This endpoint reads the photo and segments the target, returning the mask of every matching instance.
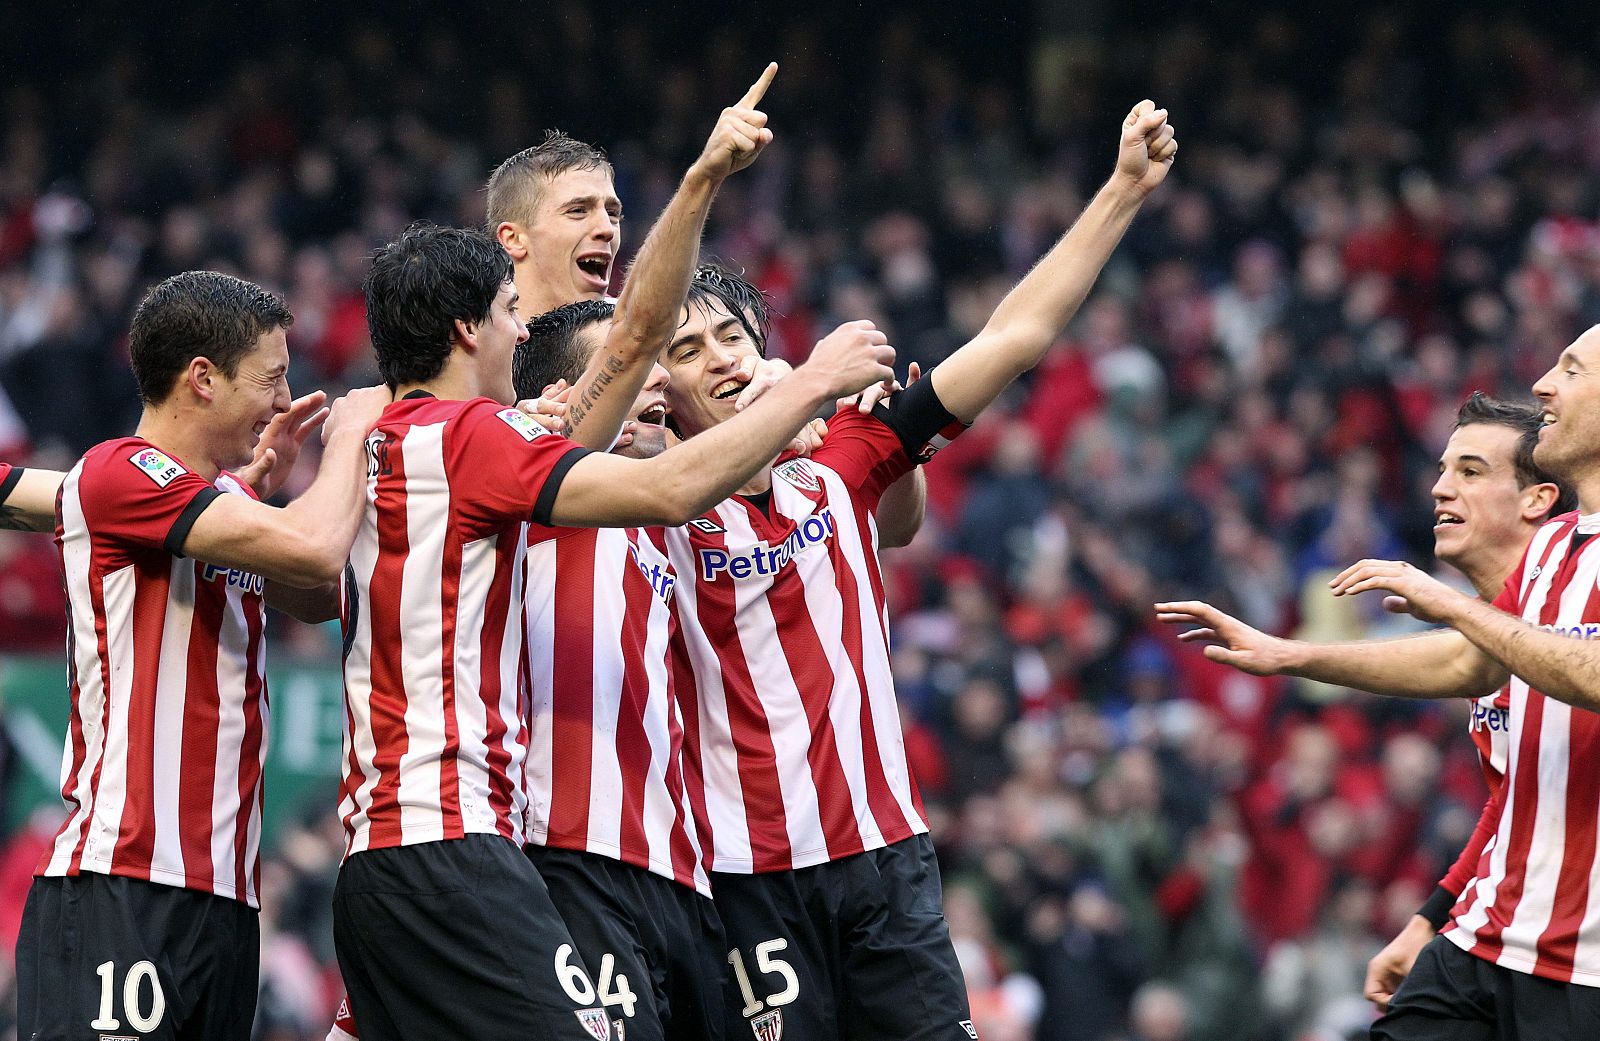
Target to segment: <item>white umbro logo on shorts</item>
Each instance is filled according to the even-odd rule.
[[[975,1041],[978,1037],[978,1033],[975,1028],[973,1021],[969,1020],[959,1021],[959,1024],[969,1036]]]

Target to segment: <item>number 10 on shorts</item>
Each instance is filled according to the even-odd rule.
[[[788,948],[788,939],[779,937],[758,943],[753,950],[757,969],[762,975],[777,975],[785,982],[781,989],[768,995],[764,1002],[756,997],[741,951],[737,948],[730,950],[727,959],[732,967],[744,1004],[742,1015],[749,1018],[767,1007],[778,1007],[794,1001],[799,994],[799,981],[791,963],[774,955]]]
[[[122,986],[123,1014],[132,1028],[140,1032],[151,1032],[161,1024],[165,1010],[165,999],[156,968],[150,960],[140,960],[128,969]],[[114,1015],[114,980],[116,969],[114,962],[108,961],[97,966],[96,972],[100,979],[100,998],[98,1015],[88,1026],[95,1031],[117,1030],[122,1024]],[[151,991],[150,1003],[146,1009],[143,999],[143,988],[147,980]]]

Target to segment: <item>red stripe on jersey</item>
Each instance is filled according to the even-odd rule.
[[[556,551],[562,566],[557,567],[554,604],[561,621],[554,628],[552,685],[554,712],[552,722],[552,798],[549,823],[551,833],[560,836],[584,836],[588,833],[593,764],[594,596],[593,588],[596,541],[590,537],[561,539]]]
[[[1539,958],[1534,974],[1549,977],[1571,971],[1581,926],[1589,905],[1591,875],[1594,869],[1596,845],[1595,821],[1600,814],[1600,784],[1593,773],[1570,769],[1570,764],[1600,763],[1600,733],[1593,728],[1572,726],[1569,721],[1565,809],[1567,826],[1560,870],[1549,924],[1537,943]],[[1600,618],[1600,588],[1591,592],[1583,614],[1583,618]],[[1589,826],[1573,828],[1569,822],[1588,822]],[[1574,561],[1582,554],[1569,554],[1569,561]]]
[[[113,867],[124,868],[133,876],[148,880],[155,842],[154,788],[155,784],[155,698],[132,698],[127,708],[125,794]],[[133,685],[136,690],[154,689],[159,681],[161,644],[171,582],[171,564],[163,575],[151,575],[135,587],[132,620],[133,650]]]
[[[623,683],[616,726],[615,742],[622,778],[620,840],[623,851],[649,849],[644,800],[654,752],[645,729],[645,719],[650,707],[651,685],[642,654],[623,652]],[[649,616],[655,602],[653,589],[636,567],[625,567],[622,580],[624,607],[621,647],[625,649],[645,648],[649,633]]]
[[[400,844],[402,817],[399,809],[400,762],[410,744],[405,717],[407,692],[400,653],[373,653],[371,663],[372,689],[384,691],[387,697],[370,699],[371,725],[375,749],[372,763],[378,775],[365,808],[369,848]],[[380,635],[404,638],[400,592],[410,543],[406,513],[406,460],[403,439],[389,439],[387,459],[393,481],[379,481],[375,491],[378,552],[370,587],[393,592],[392,596],[369,596],[370,625],[375,644]],[[347,781],[346,796],[353,796],[357,790]]]
[[[186,693],[182,745],[186,766],[184,782],[179,791],[179,811],[182,854],[189,887],[197,889],[212,870],[211,828],[217,764],[215,752],[220,715],[220,698],[215,691],[194,690]],[[191,627],[187,655],[190,675],[217,674],[218,643],[212,634],[219,631],[226,602],[207,583],[195,591],[195,624]],[[241,873],[235,872],[235,883],[243,889]]]
[[[499,708],[505,693],[499,670],[485,667],[481,672],[481,695],[486,708],[486,762],[489,769],[489,801],[495,812],[498,832],[508,838],[516,838],[509,820],[516,805],[515,781],[509,775],[511,756],[505,745],[511,729]],[[479,649],[480,661],[493,662],[500,660],[512,609],[513,586],[517,586],[516,545],[497,545],[497,565],[487,598]],[[524,692],[518,690],[519,718],[526,718],[526,707],[520,704]],[[523,676],[525,666],[519,655],[517,675]]]
[[[711,870],[714,833],[707,807],[701,748],[700,703],[682,627],[675,627],[670,637],[668,666],[673,696],[679,707],[683,733],[681,764],[683,785],[692,809],[695,828],[702,845],[702,860],[707,870]]]
[[[738,636],[734,588],[725,582],[721,587],[706,583],[696,585],[696,613],[702,632],[722,634],[717,656],[731,738],[731,748],[738,764],[746,821],[761,822],[761,826],[748,829],[752,859],[757,863],[784,863],[792,859],[786,810],[781,795],[776,752],[769,723],[758,697]],[[712,544],[727,549],[726,535],[711,539]],[[685,580],[698,578],[692,573]]]
[[[247,887],[254,888],[254,879],[259,878],[260,856],[259,831],[264,809],[263,762],[263,745],[266,735],[266,707],[268,698],[262,660],[264,656],[265,618],[261,613],[246,614],[248,636],[247,651],[246,689],[243,704],[245,715],[245,735],[241,750],[241,762],[237,787],[239,806],[234,843],[235,871],[242,893]]]
[[[445,539],[442,558],[440,609],[441,644],[442,650],[440,665],[444,743],[440,754],[439,809],[442,816],[444,839],[458,839],[465,835],[460,809],[460,780],[458,770],[460,743],[456,697],[456,643],[462,562],[461,543],[456,539]],[[446,516],[455,516],[454,495],[447,485],[445,493],[447,503]]]
[[[889,831],[907,823],[890,787],[879,750],[878,737],[872,716],[870,698],[863,693],[859,707],[864,775],[869,808],[881,831]],[[858,689],[865,693],[869,688],[864,662],[866,653],[860,621],[862,608],[857,581],[852,569],[846,567],[837,570],[836,584],[843,602],[842,618],[847,655],[852,665]],[[869,530],[869,520],[863,507],[853,503],[859,531],[865,543]],[[873,575],[877,573],[875,556],[870,546],[863,546],[863,554]],[[918,801],[920,797],[913,777],[912,782],[913,801]],[[881,619],[882,613],[874,611],[874,615]]]
[[[811,736],[807,753],[830,859],[861,851],[862,845],[852,804],[850,789],[830,716],[828,699],[801,697]],[[785,627],[780,647],[799,691],[832,691],[836,679],[815,627],[799,620],[810,618],[810,610],[805,601],[805,588],[799,583],[777,583],[766,594],[775,617],[794,619],[796,623]],[[752,516],[760,513],[752,505],[744,504]],[[854,650],[859,653],[859,631]]]

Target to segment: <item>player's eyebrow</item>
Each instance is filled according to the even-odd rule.
[[[690,343],[699,339],[699,334],[690,333],[680,336],[672,341],[667,347],[665,353],[669,360],[677,352]]]

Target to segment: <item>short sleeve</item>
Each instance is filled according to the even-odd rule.
[[[509,520],[528,521],[548,525],[560,484],[571,467],[589,452],[566,438],[552,434],[519,411],[485,400],[476,402],[460,416],[450,447],[452,495],[463,510],[489,526]]]
[[[184,543],[197,518],[221,493],[212,485],[151,444],[128,440],[91,461],[86,460],[77,492],[91,529],[98,537],[116,539],[138,547],[161,549],[174,556],[184,556]]]
[[[3,505],[22,476],[23,468],[15,467],[11,464],[0,462],[0,505]]]
[[[885,490],[896,480],[916,467],[917,461],[906,452],[899,436],[877,414],[863,415],[852,405],[847,405],[828,420],[828,432],[822,443],[811,456],[812,461],[835,471],[871,508],[875,507]]]

